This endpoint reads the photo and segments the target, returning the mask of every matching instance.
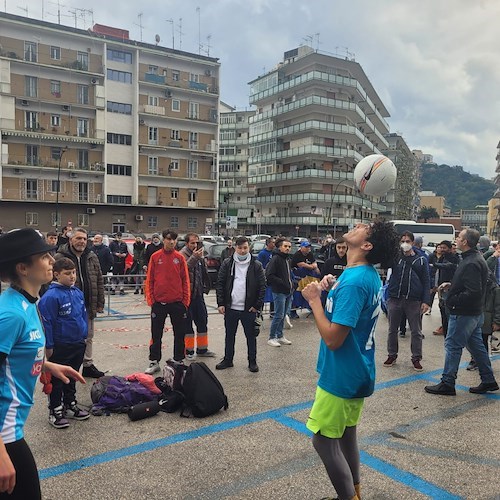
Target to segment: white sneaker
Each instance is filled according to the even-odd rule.
[[[150,374],[151,375],[155,373],[160,371],[159,361],[153,361],[151,362],[150,362],[149,366],[145,371],[146,374]]]
[[[280,341],[279,343],[277,339],[272,338],[267,341],[267,344],[273,347],[279,347],[281,346]]]
[[[282,338],[278,338],[277,341],[282,345],[291,345],[292,343],[292,342],[284,337],[280,337]]]
[[[293,327],[293,325],[291,321],[289,316],[287,315],[286,314],[284,321],[284,325],[285,329],[292,329]]]

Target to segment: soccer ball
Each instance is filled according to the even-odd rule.
[[[372,154],[362,159],[355,168],[354,173],[354,181],[356,186],[361,194],[373,196],[380,196],[385,194],[394,187],[397,175],[396,167],[390,159],[383,155],[377,154]]]

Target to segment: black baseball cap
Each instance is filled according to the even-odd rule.
[[[29,256],[40,254],[55,250],[56,247],[47,244],[41,234],[35,230],[30,228],[25,228],[13,230],[0,236],[0,265],[9,263],[18,262]]]

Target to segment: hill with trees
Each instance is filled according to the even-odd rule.
[[[452,212],[456,212],[462,209],[472,209],[477,205],[486,205],[491,198],[496,189],[495,184],[491,181],[465,171],[462,166],[451,166],[444,164],[440,165],[432,164],[422,164],[421,169],[421,191],[433,191],[436,195],[445,197],[446,201],[446,205],[450,207]]]

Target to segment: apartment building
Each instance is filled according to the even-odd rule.
[[[44,230],[69,224],[83,226],[90,230],[152,233],[170,227],[183,232],[190,230],[203,232],[207,221],[214,217],[217,203],[217,155],[219,84],[219,63],[216,59],[131,40],[128,31],[96,24],[91,30],[82,30],[0,12],[0,204],[4,228],[29,226]]]
[[[246,111],[238,110],[220,101],[219,162],[219,207],[217,223],[219,234],[225,234],[229,235],[251,233],[255,228],[249,221],[254,215],[253,207],[249,203],[249,199],[254,193],[253,187],[248,186],[248,156],[249,134],[249,118],[254,115],[256,111]]]
[[[470,228],[475,229],[479,231],[481,235],[487,234],[488,221],[488,217],[489,205],[476,205],[474,209],[464,209],[460,210],[461,219],[463,228]]]
[[[386,136],[390,129],[386,121],[389,113],[360,65],[351,59],[335,57],[315,51],[311,47],[303,46],[285,53],[282,61],[274,69],[250,82],[250,104],[257,106],[257,113],[250,118],[249,157],[249,184],[256,186],[256,195],[248,200],[255,206],[255,216],[249,222],[261,222],[261,232],[272,234],[279,233],[303,236],[312,236],[330,231],[340,234],[357,222],[371,220],[387,210],[377,197],[365,197],[356,192],[353,182],[353,167],[365,156],[388,148]]]

